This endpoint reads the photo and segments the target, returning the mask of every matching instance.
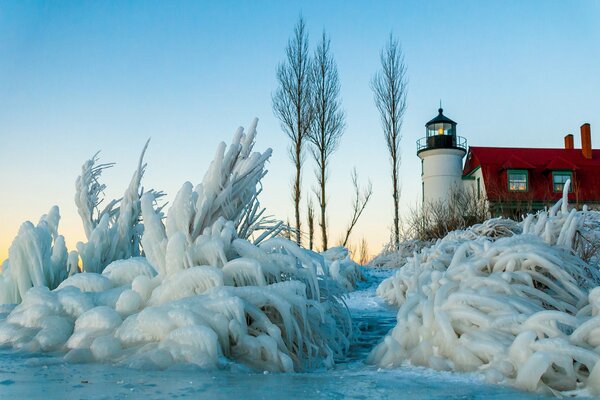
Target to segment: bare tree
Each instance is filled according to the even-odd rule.
[[[394,241],[397,249],[400,241],[399,222],[399,200],[400,196],[398,178],[399,173],[401,130],[403,119],[407,105],[406,99],[408,86],[406,75],[406,67],[402,50],[397,39],[390,34],[389,40],[385,47],[380,53],[381,69],[374,76],[371,82],[371,87],[374,93],[374,101],[379,112],[382,127],[390,156],[392,171],[393,196],[394,208]]]
[[[359,248],[359,264],[362,265],[366,265],[369,261],[369,253],[368,244],[367,240],[363,237],[361,240]]]
[[[315,191],[319,202],[320,210],[320,216],[319,225],[321,229],[322,248],[324,252],[328,247],[327,222],[326,208],[327,204],[326,188],[327,176],[327,169],[330,157],[337,149],[345,128],[345,114],[341,107],[339,77],[335,61],[330,51],[330,40],[323,31],[322,40],[315,52],[312,73],[312,77],[314,93],[313,98],[313,105],[315,116],[308,138],[312,145],[311,152],[317,165],[316,174],[318,187]]]
[[[311,63],[308,46],[308,36],[304,20],[301,15],[295,27],[293,36],[289,39],[286,49],[286,59],[278,66],[276,77],[279,85],[272,98],[272,105],[275,116],[280,120],[282,129],[292,142],[290,148],[290,157],[296,168],[296,173],[293,182],[292,198],[295,206],[296,238],[297,243],[301,244],[301,226],[300,211],[301,189],[301,168],[303,161],[303,147],[313,119],[311,79]]]
[[[346,246],[350,235],[353,229],[365,208],[372,194],[372,184],[370,180],[369,180],[367,185],[362,191],[358,182],[358,175],[355,168],[352,173],[352,178],[354,189],[355,195],[353,201],[353,214],[350,222],[346,231],[345,237],[342,243],[344,247]]]
[[[309,235],[309,250],[313,250],[314,228],[314,207],[311,199],[308,204],[307,215]]]

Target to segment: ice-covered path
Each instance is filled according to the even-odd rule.
[[[18,353],[12,350],[0,350],[0,398],[33,399],[63,398],[68,399],[93,399],[138,398],[148,399],[171,398],[254,399],[304,398],[317,399],[394,399],[399,398],[422,399],[491,399],[546,398],[504,387],[485,384],[475,375],[442,373],[422,368],[409,367],[392,370],[380,370],[362,363],[367,353],[395,323],[395,310],[385,305],[375,294],[376,285],[392,272],[366,270],[367,281],[347,297],[346,301],[352,315],[355,326],[356,337],[348,358],[334,369],[308,373],[276,374],[255,373],[236,366],[224,371],[205,371],[192,367],[171,368],[165,371],[142,371],[103,364],[67,364],[58,355]]]

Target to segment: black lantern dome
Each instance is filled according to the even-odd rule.
[[[454,148],[466,151],[467,146],[466,139],[456,135],[456,127],[457,123],[444,115],[443,114],[443,110],[441,106],[438,110],[438,115],[426,123],[426,137],[422,138],[417,141],[417,153],[425,150],[447,148]]]

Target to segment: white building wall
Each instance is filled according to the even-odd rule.
[[[478,199],[487,199],[486,190],[485,186],[482,172],[481,168],[477,168],[476,170],[471,172],[468,179],[463,180],[463,184],[465,189],[471,193],[477,196]]]
[[[423,187],[423,196],[424,202],[433,202],[446,201],[453,188],[462,188],[462,159],[465,154],[465,150],[443,148],[445,149],[433,149],[422,151],[418,154],[423,161],[422,181]]]

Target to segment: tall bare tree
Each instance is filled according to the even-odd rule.
[[[312,77],[314,93],[313,98],[313,105],[315,117],[308,138],[312,145],[310,150],[317,165],[316,175],[318,187],[315,191],[319,202],[320,210],[320,216],[319,225],[321,229],[322,247],[323,252],[328,249],[327,218],[326,212],[327,202],[326,190],[327,174],[327,167],[332,153],[337,150],[339,143],[344,131],[345,123],[345,114],[341,107],[339,77],[335,61],[330,51],[330,40],[323,31],[322,39],[315,52],[312,73]]]
[[[371,87],[374,93],[374,100],[379,113],[384,135],[390,156],[393,191],[394,215],[393,235],[396,248],[398,248],[400,239],[399,222],[399,199],[400,195],[398,177],[401,158],[400,151],[401,129],[407,105],[406,101],[408,85],[403,53],[398,41],[391,33],[388,42],[380,54],[381,68],[374,76],[371,81]]]
[[[292,142],[290,148],[290,157],[296,168],[295,178],[293,180],[292,198],[295,206],[296,238],[297,243],[301,244],[301,224],[300,211],[301,189],[301,168],[303,161],[303,149],[314,115],[312,104],[311,71],[311,61],[309,52],[308,37],[304,20],[301,15],[291,37],[288,41],[285,60],[278,66],[277,75],[278,87],[272,97],[272,105],[275,116],[280,120],[282,129]]]

